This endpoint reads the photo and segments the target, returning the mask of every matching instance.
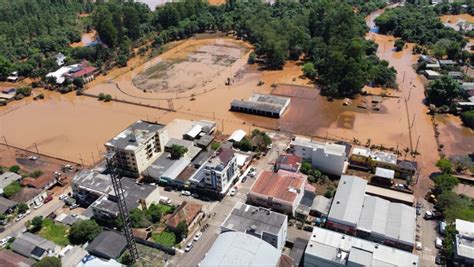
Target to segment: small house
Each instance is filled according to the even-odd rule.
[[[429,80],[434,80],[440,77],[441,76],[439,72],[434,71],[430,70],[424,70],[423,73],[425,77]]]

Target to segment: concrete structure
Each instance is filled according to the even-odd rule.
[[[295,155],[311,162],[313,167],[327,174],[339,176],[344,172],[345,166],[348,156],[346,150],[346,146],[338,144],[326,142],[319,142],[301,137],[296,137],[290,144],[290,149]]]
[[[458,219],[456,219],[455,222],[456,227],[455,246],[455,259],[460,263],[468,265],[474,265],[474,223]]]
[[[276,118],[280,118],[289,106],[290,102],[290,98],[283,97],[271,95],[258,94],[254,94],[247,100],[233,100],[231,103],[231,111],[241,112],[246,113],[263,116]]]
[[[278,158],[275,163],[275,171],[277,171],[281,169],[284,170],[288,171],[295,172],[299,171],[300,168],[302,163],[302,158],[295,155],[289,154],[281,154]]]
[[[365,193],[368,195],[376,196],[390,201],[393,202],[405,204],[409,206],[413,206],[415,201],[415,197],[411,194],[405,193],[397,190],[393,190],[388,188],[379,187],[379,186],[368,185],[367,184]]]
[[[400,203],[393,203],[381,198],[364,194],[366,193],[367,181],[359,177],[343,175],[340,181],[330,209],[326,226],[337,231],[354,235],[370,240],[406,250],[411,251],[415,244],[416,213],[414,208]]]
[[[126,238],[122,235],[116,232],[112,231],[103,231],[88,245],[86,249],[90,254],[106,259],[118,259],[127,246],[127,242]]]
[[[11,172],[6,172],[0,175],[0,194],[3,194],[3,189],[7,186],[14,182],[19,181],[22,177],[19,175],[15,173]]]
[[[98,267],[96,266],[105,267],[123,267],[123,265],[113,259],[105,260],[101,258],[97,257],[93,255],[86,255],[77,266],[78,267]]]
[[[72,191],[74,197],[77,201],[85,206],[88,206],[99,198],[113,190],[112,189],[112,183],[110,175],[103,174],[95,170],[83,169],[73,177],[71,185]]]
[[[184,186],[177,178],[186,168],[191,162],[190,158],[184,157],[177,159],[172,159],[169,152],[165,152],[156,159],[143,173],[143,175],[156,181],[162,184],[178,186]]]
[[[52,242],[41,237],[33,234],[29,232],[26,232],[21,235],[15,238],[15,239],[11,245],[12,250],[17,253],[26,257],[35,259],[40,260],[46,256],[51,256],[56,255],[59,251],[59,247]]]
[[[167,131],[165,130],[163,125],[142,121],[137,121],[131,125],[112,139],[108,141],[105,145],[107,152],[116,152],[117,165],[124,175],[131,177],[137,177],[165,150],[165,145],[168,141]]]
[[[254,236],[238,232],[226,232],[220,234],[217,238],[214,243],[198,266],[277,266],[280,260],[281,255],[281,251],[280,251],[266,242]]]
[[[61,264],[66,267],[69,266],[77,266],[82,260],[88,254],[86,250],[79,246],[75,246],[67,245],[60,254],[61,260]]]
[[[221,232],[233,231],[246,233],[257,237],[265,241],[280,250],[282,250],[285,244],[288,230],[287,216],[282,214],[271,211],[267,209],[256,207],[239,202],[237,202],[233,209],[221,225]]]
[[[297,208],[303,198],[306,181],[306,177],[300,173],[289,172],[281,170],[276,173],[264,170],[258,176],[251,188],[247,196],[247,202],[259,206],[261,206],[285,213],[294,216]]]
[[[204,164],[198,170],[189,180],[192,186],[199,190],[222,196],[227,192],[233,183],[233,182],[238,176],[238,167],[234,150],[229,148],[221,148]]]
[[[349,236],[318,227],[314,227],[311,237],[305,251],[304,262],[304,267],[327,266],[412,266],[414,267],[419,266],[419,256],[405,251],[399,250],[355,237]]]
[[[310,209],[310,215],[316,216],[319,217],[325,217],[328,215],[331,204],[331,200],[323,196],[319,195],[317,196],[316,196]]]
[[[430,70],[424,70],[423,73],[428,80],[433,80],[439,78],[441,76],[439,72],[434,71]]]

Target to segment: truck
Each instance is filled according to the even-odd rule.
[[[163,196],[161,196],[159,202],[160,204],[164,204],[168,205],[171,204],[171,200],[167,197]]]

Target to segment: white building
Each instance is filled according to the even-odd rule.
[[[166,130],[163,125],[141,121],[137,121],[131,125],[112,139],[108,141],[105,145],[107,152],[116,152],[116,161],[121,171],[126,175],[132,177],[137,177],[165,150],[165,145],[168,140],[168,135]]]
[[[318,227],[314,227],[311,237],[305,251],[304,262],[305,267],[326,266],[409,266],[414,267],[419,266],[419,256],[405,251],[382,245],[369,241]]]
[[[286,242],[288,229],[287,216],[276,212],[271,211],[268,209],[257,207],[238,202],[237,202],[233,209],[221,225],[221,232],[233,231],[246,233],[257,237],[265,241],[280,250],[282,250]]]
[[[457,233],[455,239],[455,257],[457,262],[462,263],[469,265],[474,264],[474,223],[458,219],[457,218],[455,222],[456,226],[456,231]]]
[[[348,156],[346,152],[346,147],[343,145],[327,142],[319,142],[301,137],[297,137],[290,143],[290,147],[294,154],[306,160],[311,161],[313,167],[327,174],[340,176],[344,171],[345,166]]]

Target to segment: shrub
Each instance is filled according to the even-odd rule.
[[[69,234],[69,239],[72,244],[82,244],[93,240],[101,232],[101,228],[100,227],[95,221],[91,220],[79,220],[74,223],[71,228]]]
[[[42,259],[35,264],[33,265],[36,267],[61,267],[61,261],[59,258],[55,257],[51,257],[47,256]]]
[[[215,151],[216,151],[220,148],[221,144],[217,142],[213,142],[211,145],[211,149]]]
[[[467,111],[463,113],[462,112],[461,118],[465,126],[469,127],[474,129],[474,110],[470,110],[472,111]]]
[[[3,190],[3,194],[6,198],[10,198],[11,197],[19,191],[20,191],[21,187],[19,182],[14,182],[6,186]]]
[[[101,102],[102,101],[105,99],[105,94],[104,93],[100,93],[98,96],[98,98]]]
[[[248,59],[248,64],[254,64],[256,61],[256,54],[255,52],[251,52]]]
[[[403,50],[403,49],[405,45],[405,41],[401,39],[397,39],[394,43],[394,47],[396,48],[396,51],[400,51]]]
[[[112,96],[110,94],[106,94],[104,98],[104,101],[107,102],[111,101],[112,100]]]
[[[33,178],[37,178],[41,176],[42,174],[43,176],[43,172],[40,170],[36,170],[34,171],[28,175]]]
[[[21,203],[17,206],[18,212],[19,213],[26,213],[26,212],[29,208],[27,204],[23,203]]]
[[[9,170],[11,172],[18,173],[20,171],[20,167],[18,165],[14,165],[10,167]]]

